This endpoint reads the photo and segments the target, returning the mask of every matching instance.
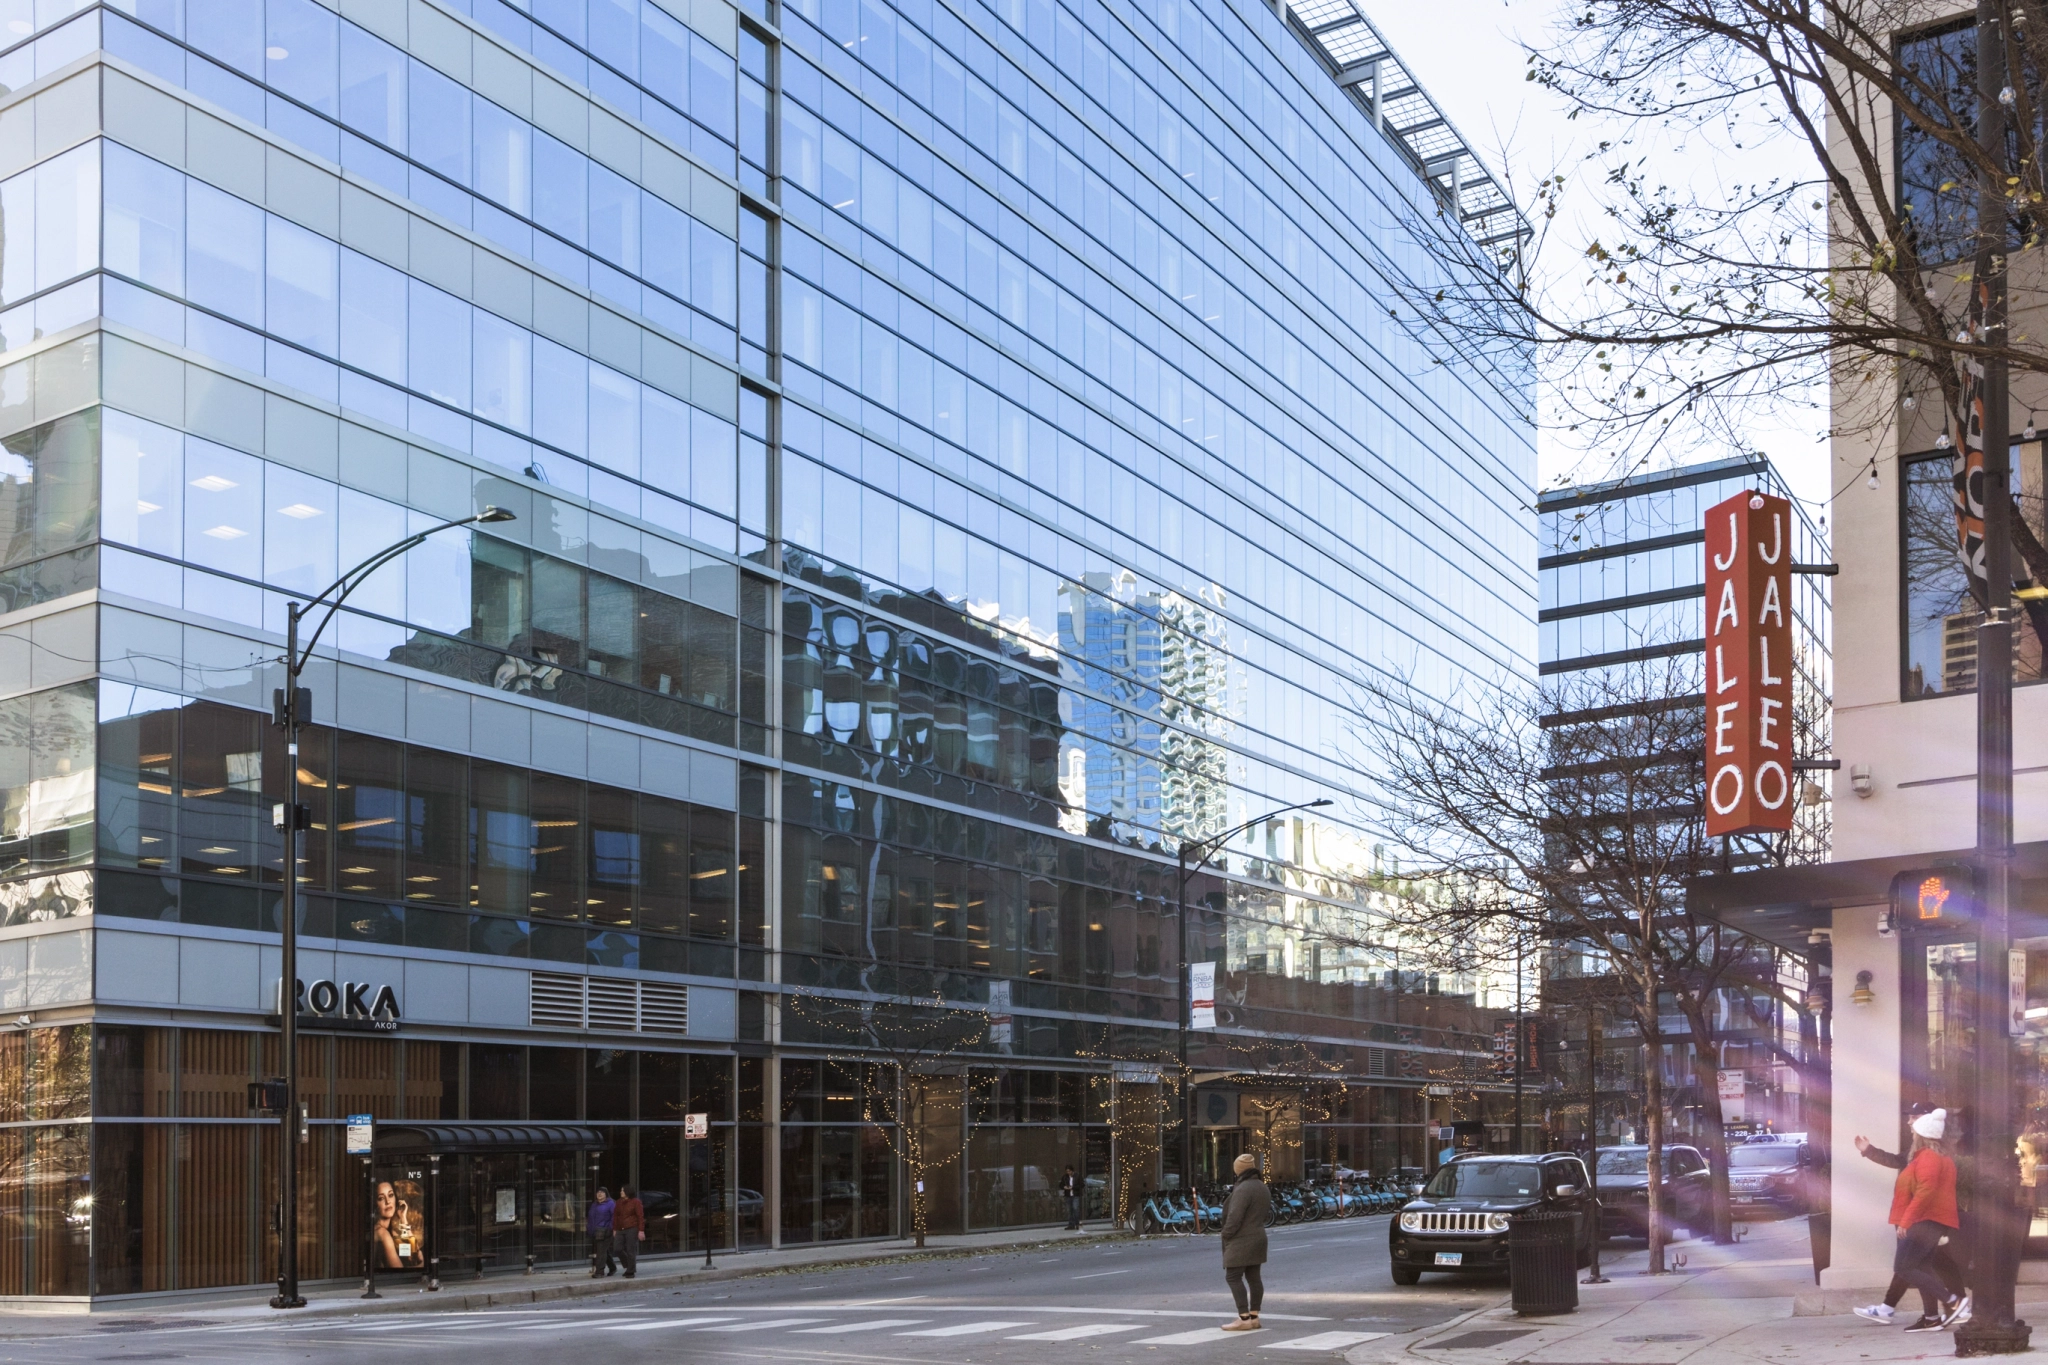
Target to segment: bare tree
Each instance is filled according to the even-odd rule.
[[[963,1154],[971,1128],[968,1065],[983,1051],[990,1032],[986,1010],[950,1004],[941,998],[862,1000],[799,994],[787,997],[787,1011],[841,1060],[860,1066],[863,1122],[883,1135],[911,1183],[910,1208],[915,1246],[926,1246],[928,1207],[926,1179],[952,1165]]]
[[[2006,106],[2010,132],[2002,157],[1977,144],[1978,59],[1970,19],[1912,0],[1588,0],[1560,8],[1554,32],[1529,52],[1528,77],[1556,95],[1593,147],[1517,192],[1533,226],[1528,238],[1481,243],[1445,224],[1426,236],[1436,267],[1407,287],[1395,313],[1456,340],[1462,354],[1491,349],[1523,364],[1533,355],[1558,406],[1551,418],[1635,468],[1657,446],[1694,438],[1744,450],[1756,421],[1778,419],[1789,396],[1829,397],[1836,432],[1887,433],[1927,449],[1946,431],[1959,456],[1971,424],[1964,396],[1972,368],[2002,360],[2021,393],[2048,380],[2048,339],[2035,317],[1987,330],[1977,281],[2009,268],[2016,298],[2048,281],[2040,257],[2048,120],[2039,73],[2048,70],[2048,3],[2002,0],[2010,68],[1985,78]],[[2048,549],[2039,517],[2014,516],[2015,548],[2033,578],[2048,583]],[[1713,173],[1763,145],[1791,160],[1794,173],[1757,182]],[[1988,176],[2007,186],[2004,221],[1980,223],[1976,195]],[[2029,605],[2037,631],[2048,624],[2048,606]],[[1867,471],[1837,470],[1837,487]]]
[[[1147,1172],[1145,1194],[1150,1195],[1150,1173],[1158,1170],[1172,1114],[1181,1114],[1183,1123],[1194,1121],[1181,1100],[1187,1088],[1172,1034],[1160,1038],[1154,1029],[1121,1029],[1106,1024],[1094,1046],[1079,1049],[1075,1055],[1090,1061],[1107,1063],[1107,1070],[1089,1072],[1088,1084],[1102,1100],[1101,1111],[1109,1117],[1109,1138],[1116,1155],[1116,1169],[1110,1173],[1109,1205],[1112,1224],[1136,1229],[1141,1198],[1136,1172]]]
[[[1775,960],[1752,940],[1684,912],[1684,881],[1718,864],[1725,853],[1704,835],[1701,683],[1697,658],[1678,656],[1563,675],[1538,686],[1507,678],[1444,699],[1405,683],[1368,687],[1357,737],[1378,780],[1369,816],[1418,859],[1408,875],[1435,884],[1435,894],[1405,902],[1415,937],[1468,943],[1503,927],[1582,947],[1620,981],[1623,1006],[1648,1048],[1644,1097],[1652,1267],[1661,1270],[1665,1230],[1661,1199],[1665,1099],[1659,1058],[1666,1042],[1690,1042],[1695,1076],[1711,1077],[1717,1068],[1716,997],[1737,990],[1779,991]],[[1716,1105],[1704,1106],[1719,1188],[1716,1235],[1726,1237],[1725,1146]],[[1668,1040],[1660,1022],[1667,999],[1685,1021],[1685,1034]],[[1763,850],[1779,860],[1806,856],[1796,836]]]

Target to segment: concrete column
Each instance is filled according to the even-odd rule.
[[[1898,1147],[1902,1111],[1900,939],[1878,937],[1877,927],[1882,905],[1835,910],[1833,921],[1833,1035],[1831,1084],[1832,1126],[1832,1266],[1821,1275],[1823,1289],[1871,1288],[1880,1292],[1890,1279],[1895,1240],[1887,1221],[1896,1173],[1858,1155],[1853,1139],[1860,1134],[1889,1151]],[[1869,971],[1873,1002],[1860,1005],[1853,1000],[1859,973]]]

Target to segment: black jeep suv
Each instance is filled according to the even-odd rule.
[[[1588,1190],[1585,1167],[1578,1155],[1563,1152],[1529,1156],[1464,1155],[1439,1169],[1420,1194],[1407,1202],[1389,1226],[1391,1273],[1395,1284],[1416,1285],[1423,1270],[1459,1274],[1504,1272],[1508,1266],[1507,1233],[1511,1215],[1536,1212],[1569,1212],[1578,1216],[1578,1265],[1589,1263],[1599,1210]]]

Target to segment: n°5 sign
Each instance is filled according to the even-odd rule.
[[[1790,830],[1793,821],[1792,636],[1789,621],[1792,517],[1787,499],[1743,491],[1708,510],[1705,529],[1706,581],[1706,830],[1710,837]]]

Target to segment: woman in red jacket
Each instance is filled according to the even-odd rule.
[[[1897,1177],[1889,1222],[1897,1229],[1894,1287],[1885,1304],[1856,1309],[1857,1314],[1873,1321],[1889,1322],[1896,1299],[1907,1286],[1920,1290],[1924,1315],[1905,1329],[1910,1332],[1928,1332],[1946,1329],[1962,1315],[1965,1298],[1948,1294],[1931,1264],[1942,1239],[1957,1232],[1956,1166],[1943,1149],[1947,1112],[1938,1108],[1915,1119],[1911,1125],[1914,1137],[1911,1155]]]

